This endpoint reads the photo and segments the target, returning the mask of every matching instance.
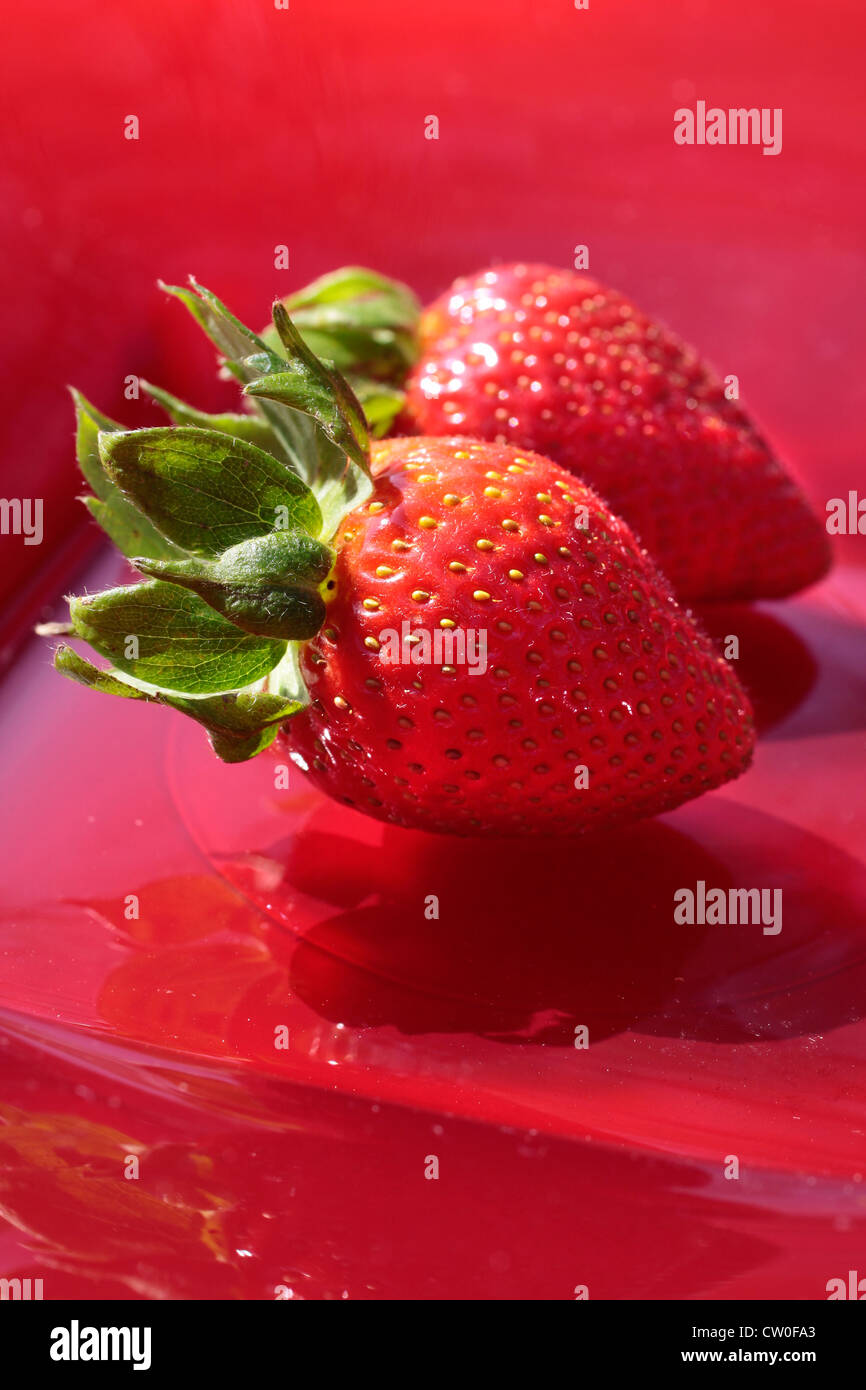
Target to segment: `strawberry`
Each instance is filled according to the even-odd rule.
[[[691,348],[620,294],[583,275],[546,266],[514,265],[486,271],[457,283],[423,315],[420,327],[421,360],[407,383],[407,413],[420,433],[464,432],[540,450],[588,482],[630,523],[681,596],[697,599],[770,597],[789,594],[821,578],[829,564],[826,533],[793,478],[773,454],[736,400],[727,400],[721,381]]]
[[[695,352],[622,295],[581,274],[540,265],[503,265],[459,280],[422,314],[414,329],[418,361],[405,378],[405,410],[398,423],[404,431],[435,435],[459,433],[539,451],[588,482],[633,528],[681,596],[694,599],[774,597],[789,594],[819,579],[829,567],[827,534],[790,474],[772,453],[736,400],[726,400],[723,384]],[[315,286],[297,298],[308,314],[317,294]],[[406,312],[393,324],[407,330]],[[352,324],[351,305],[346,305],[343,319]]]
[[[282,732],[290,753],[323,789],[364,811],[404,825],[466,833],[572,832],[661,812],[740,772],[753,742],[747,702],[731,670],[673,601],[668,588],[626,527],[584,486],[550,461],[525,450],[457,438],[396,439],[374,446],[374,499],[347,517],[336,539],[337,557],[324,629],[303,648],[300,667],[313,700]],[[408,621],[407,657],[420,633],[481,631],[485,635],[486,672],[473,678],[466,667],[379,661],[385,639]],[[588,514],[588,529],[575,529],[583,507]],[[586,787],[575,787],[579,767],[585,768]]]
[[[70,602],[70,631],[114,663],[106,672],[66,645],[55,656],[60,671],[99,690],[172,706],[202,723],[225,761],[241,761],[273,743],[330,795],[371,815],[400,825],[459,834],[578,833],[665,811],[741,773],[754,745],[751,708],[731,669],[681,608],[629,529],[591,490],[549,459],[511,446],[462,438],[396,438],[370,444],[363,411],[338,370],[314,357],[280,304],[273,310],[280,351],[239,324],[209,291],[178,292],[214,340],[260,413],[208,418],[154,388],[147,388],[181,425],[124,432],[78,397],[80,463],[96,494],[89,505],[148,581]]]

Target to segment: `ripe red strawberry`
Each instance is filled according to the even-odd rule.
[[[396,439],[374,446],[374,499],[347,517],[336,539],[337,557],[324,628],[302,650],[301,667],[313,703],[285,726],[281,738],[322,789],[380,819],[458,834],[573,833],[660,812],[740,773],[749,760],[753,741],[750,707],[732,671],[683,612],[624,523],[610,514],[597,497],[553,462],[510,447],[458,439]],[[482,629],[487,635],[487,674],[471,676],[465,666],[392,664],[378,659],[385,632],[399,630],[404,619],[417,631]],[[576,529],[580,506],[589,509],[589,530]],[[586,788],[575,788],[577,768],[587,768]]]
[[[79,399],[78,459],[95,492],[90,509],[151,582],[70,601],[71,632],[115,664],[105,672],[64,646],[55,659],[64,674],[108,693],[171,705],[203,723],[219,756],[233,762],[252,756],[275,740],[325,791],[369,814],[400,825],[461,834],[578,833],[666,810],[744,771],[754,745],[751,708],[730,668],[682,610],[629,529],[585,486],[553,462],[525,450],[460,438],[391,439],[369,447],[363,412],[343,379],[309,352],[280,305],[274,312],[282,356],[232,318],[213,295],[180,291],[262,413],[208,418],[153,389],[180,427],[124,432]]]
[[[820,578],[829,566],[828,537],[792,477],[775,457],[737,402],[725,398],[722,383],[696,353],[620,294],[583,275],[542,265],[505,265],[460,280],[422,314],[418,332],[420,359],[409,375],[403,427],[425,434],[465,434],[533,449],[552,458],[590,484],[631,526],[681,596],[696,599],[772,597],[788,594]]]

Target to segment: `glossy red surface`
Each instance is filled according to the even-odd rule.
[[[824,1298],[826,1280],[862,1265],[866,1214],[866,805],[863,537],[840,538],[835,572],[819,590],[788,603],[704,613],[714,634],[737,633],[763,731],[753,771],[729,788],[612,840],[582,845],[461,844],[388,829],[326,802],[297,778],[277,793],[269,764],[225,769],[169,714],[96,697],[53,676],[44,647],[29,646],[0,687],[4,867],[0,932],[0,1276],[44,1278],[46,1298],[272,1298],[281,1284],[300,1297],[570,1297],[579,1283],[595,1298]],[[862,164],[857,4],[667,5],[611,0],[583,12],[521,0],[427,7],[328,0],[278,13],[266,4],[97,0],[78,15],[49,0],[18,9],[5,28],[0,114],[9,225],[0,379],[12,398],[0,422],[0,491],[45,497],[45,546],[3,537],[3,592],[24,610],[73,585],[59,556],[77,514],[66,380],[133,424],[154,416],[122,398],[125,374],[139,372],[204,406],[229,398],[210,383],[210,354],[152,283],[194,271],[248,318],[262,317],[269,298],[342,261],[369,262],[433,295],[461,271],[517,256],[567,264],[576,242],[591,246],[591,270],[670,322],[722,369],[738,372],[746,403],[798,470],[817,506],[862,484],[863,354],[854,307],[862,278],[862,238],[853,194]],[[784,106],[784,152],[675,148],[671,111],[704,95],[724,105]],[[673,927],[672,892],[701,878],[718,885],[783,887],[784,929]],[[120,139],[125,113],[141,114],[141,142]],[[440,114],[441,141],[422,141],[426,113]],[[273,247],[290,244],[291,271],[273,271]],[[440,921],[424,920],[425,894],[441,895]],[[589,1051],[572,1047],[576,1022],[590,1027]],[[128,1154],[142,1160],[137,1182],[121,1177]],[[740,1157],[740,1181],[723,1179],[728,1154]],[[427,1155],[440,1157],[440,1180],[424,1180]],[[273,1048],[276,1026],[289,1026],[290,1049]],[[140,897],[139,919],[123,915],[128,894]]]

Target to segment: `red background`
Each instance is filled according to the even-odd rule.
[[[5,27],[0,92],[7,283],[2,296],[0,482],[3,494],[45,497],[46,548],[3,538],[6,596],[81,522],[65,383],[74,381],[105,410],[141,424],[154,408],[122,401],[123,377],[141,373],[203,404],[214,398],[210,354],[175,302],[165,302],[153,282],[196,274],[254,322],[266,319],[269,299],[342,262],[362,262],[407,279],[429,297],[457,274],[497,259],[536,258],[569,265],[575,243],[589,245],[591,273],[628,291],[698,344],[722,370],[738,374],[744,398],[802,474],[818,506],[858,484],[864,353],[854,308],[863,270],[861,78],[858,50],[864,19],[856,0],[813,3],[596,0],[583,12],[566,0],[440,0],[433,6],[378,0],[291,0],[288,13],[267,0],[93,0],[77,7],[47,0],[18,8]],[[709,104],[784,108],[782,153],[768,158],[757,148],[683,148],[673,143],[673,110],[703,97]],[[274,246],[290,246],[290,270],[274,270]],[[424,140],[424,117],[440,120],[439,142]],[[137,143],[122,136],[125,116],[141,121]]]
[[[585,1277],[595,1297],[823,1297],[826,1279],[861,1264],[864,1000],[862,577],[838,571],[816,595],[735,616],[765,732],[750,776],[599,851],[573,849],[547,885],[545,933],[535,937],[533,878],[508,844],[468,863],[447,840],[398,836],[301,790],[276,812],[264,762],[229,771],[210,760],[200,733],[55,679],[44,646],[31,645],[4,683],[1,843],[14,844],[0,929],[3,1083],[19,1118],[2,1130],[10,1219],[0,1229],[0,1272],[48,1278],[47,1297],[270,1297],[279,1277],[313,1297],[564,1297]],[[433,295],[455,275],[501,257],[569,263],[575,243],[589,244],[591,271],[666,318],[739,381],[747,403],[802,474],[817,505],[862,483],[861,9],[853,1],[633,0],[495,0],[292,0],[288,14],[268,0],[98,0],[72,7],[55,0],[20,7],[5,23],[0,78],[4,237],[0,494],[46,499],[46,545],[2,538],[4,599],[26,607],[33,572],[91,530],[78,503],[67,381],[131,424],[154,417],[122,400],[123,376],[136,372],[204,405],[220,399],[208,346],[154,282],[195,273],[253,323],[265,319],[270,298],[343,261],[369,263]],[[672,884],[723,875],[745,884],[785,882],[786,928],[782,938],[698,941],[683,972],[659,923]],[[693,102],[784,108],[783,149],[675,147],[672,112]],[[594,1003],[599,1034],[577,1088],[565,1049],[500,1035],[502,1004],[561,1006],[571,986]],[[315,921],[299,943],[247,887],[282,833],[291,850],[284,891],[290,927],[300,898]],[[438,935],[403,931],[420,881],[457,900]],[[289,1001],[298,1046],[274,1060],[271,1025]],[[118,1184],[118,1154],[146,1149],[148,1181]],[[742,1196],[722,1182],[719,1157],[744,1153]],[[443,1183],[422,1183],[420,1160],[431,1145],[445,1155]],[[120,905],[131,884],[148,907],[139,923],[126,923]],[[278,243],[290,246],[291,270],[273,270]],[[658,991],[680,1002],[653,1023]],[[440,141],[422,138],[428,114],[440,117]],[[128,114],[141,121],[139,142],[122,138]],[[854,537],[838,550],[863,557]]]

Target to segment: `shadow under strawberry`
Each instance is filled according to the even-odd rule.
[[[325,1020],[356,1030],[392,1027],[404,1035],[467,1034],[505,1042],[574,1047],[576,1027],[586,1026],[590,1044],[628,1029],[647,1035],[725,1044],[782,1042],[847,1026],[862,1017],[866,990],[866,868],[847,852],[792,823],[718,795],[694,804],[670,822],[645,822],[624,832],[580,841],[467,841],[379,826],[325,800],[275,844],[242,827],[235,851],[210,856],[221,876],[160,880],[141,889],[142,920],[126,924],[121,901],[88,904],[108,930],[136,943],[135,954],[109,972],[98,998],[103,1019],[121,1034],[196,1051],[273,1057],[274,1026],[290,1018],[292,995]],[[765,934],[761,921],[705,926],[675,923],[673,894],[702,880],[708,888],[779,889],[782,894],[782,930]]]
[[[328,863],[340,862],[339,912],[305,932],[288,964],[292,989],[327,1019],[359,1027],[394,1026],[404,1033],[467,1032],[511,1042],[574,1046],[576,1027],[586,1025],[591,1043],[626,1029],[722,1043],[784,1039],[844,1026],[861,1018],[866,998],[866,917],[857,904],[866,900],[866,869],[845,853],[775,817],[719,800],[705,814],[727,863],[696,840],[658,821],[580,844],[550,840],[543,851],[522,842],[449,842],[389,829],[379,851],[309,828],[294,844],[273,851],[287,860],[285,887],[290,893],[320,885]],[[779,935],[765,934],[760,923],[706,926],[674,924],[674,892],[699,880],[714,888],[781,887],[784,923]],[[439,899],[439,919],[425,919],[425,902],[433,894]]]
[[[809,649],[796,632],[774,613],[746,603],[726,604],[692,605],[697,620],[724,655],[727,640],[734,635],[739,641],[739,653],[734,662],[735,668],[752,701],[758,734],[764,734],[792,714],[802,703],[814,685],[817,673],[817,665]]]
[[[800,739],[828,733],[837,734],[866,728],[866,638],[851,598],[852,584],[829,592],[820,603],[809,599],[770,608],[738,604],[710,604],[693,606],[693,615],[723,652],[727,636],[739,636],[739,658],[733,663],[752,701],[759,735],[769,739]]]
[[[402,1033],[468,1032],[505,1041],[574,1046],[576,1026],[586,1025],[591,1042],[636,1025],[641,1017],[657,1010],[675,987],[683,959],[696,948],[702,928],[685,929],[673,922],[674,889],[699,877],[723,887],[731,882],[722,865],[689,838],[656,821],[577,846],[573,841],[548,841],[542,850],[528,842],[451,842],[389,829],[377,851],[325,833],[307,832],[292,846],[271,851],[287,859],[286,886],[300,892],[322,883],[328,864],[340,860],[340,911],[302,936],[289,965],[292,988],[312,1007],[330,1019],[353,1026],[396,1026]],[[427,918],[431,897],[438,900],[438,918]]]

